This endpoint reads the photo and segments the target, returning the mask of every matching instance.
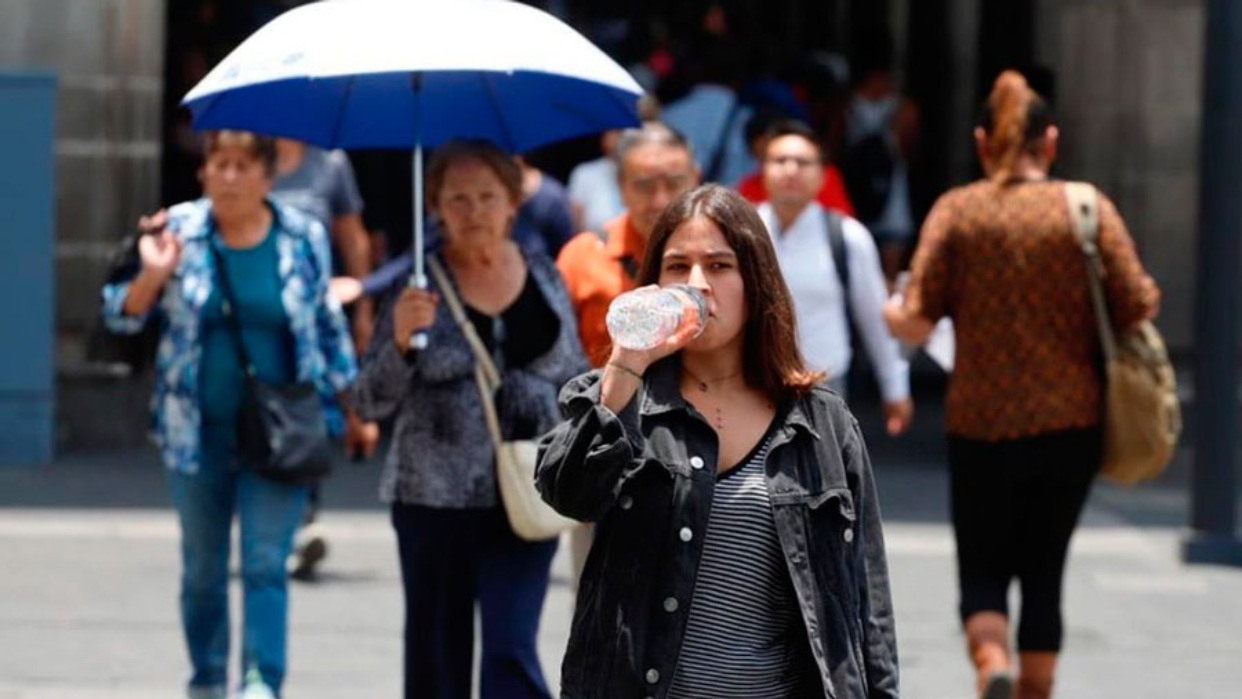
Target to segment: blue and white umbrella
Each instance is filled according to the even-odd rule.
[[[291,10],[261,28],[230,53],[183,99],[196,129],[236,129],[296,139],[329,148],[392,148],[413,150],[414,198],[414,273],[410,282],[423,286],[422,150],[453,138],[483,138],[515,154],[559,140],[638,124],[637,101],[643,90],[624,69],[576,31],[553,16],[526,5],[506,0],[325,0]]]

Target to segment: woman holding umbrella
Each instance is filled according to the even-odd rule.
[[[179,515],[183,561],[181,615],[193,671],[188,687],[191,698],[225,699],[229,650],[228,571],[231,523],[235,514],[239,517],[244,611],[242,654],[243,699],[271,699],[279,693],[285,674],[288,599],[286,565],[295,529],[305,509],[309,486],[280,483],[263,478],[240,455],[236,428],[247,388],[246,363],[253,369],[255,379],[271,386],[312,382],[325,402],[341,396],[356,374],[355,356],[343,313],[327,291],[330,272],[327,234],[317,221],[268,199],[276,159],[273,140],[239,131],[219,131],[207,136],[205,160],[200,172],[205,197],[143,219],[144,234],[139,243],[141,266],[133,277],[105,287],[103,314],[113,332],[136,333],[159,311],[163,327],[156,363],[152,432],[169,469],[172,498]],[[238,326],[231,325],[225,307],[232,309]],[[237,342],[247,350],[244,363]]]
[[[530,542],[518,538],[511,529],[497,493],[493,448],[475,375],[476,360],[467,337],[442,298],[451,293],[461,300],[468,321],[503,376],[495,401],[505,439],[530,439],[551,428],[558,421],[556,397],[560,385],[587,366],[577,338],[572,308],[551,258],[523,250],[511,240],[512,223],[521,200],[521,171],[510,156],[486,141],[452,141],[436,149],[427,170],[427,200],[438,221],[443,247],[427,263],[451,288],[435,283],[428,289],[397,287],[380,314],[355,393],[360,413],[374,420],[395,416],[394,434],[381,485],[381,497],[392,504],[392,522],[397,534],[406,604],[405,649],[405,697],[471,697],[474,604],[481,610],[483,637],[480,688],[482,699],[515,699],[550,696],[537,657],[536,635],[556,540]],[[424,349],[412,349],[411,336],[425,331],[428,341]]]

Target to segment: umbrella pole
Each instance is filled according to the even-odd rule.
[[[413,82],[415,103],[414,146],[412,161],[413,205],[413,235],[411,252],[413,263],[413,267],[408,286],[426,290],[428,282],[425,272],[424,247],[423,184],[423,150],[421,140],[421,127],[418,102],[421,85],[421,76],[416,75]],[[411,349],[425,349],[428,344],[428,337],[425,331],[419,331],[412,336],[410,342]]]
[[[413,204],[413,220],[414,232],[411,249],[413,268],[408,283],[410,287],[426,289],[428,285],[425,271],[424,248],[423,189],[422,177],[423,173],[423,152],[421,142],[416,141],[412,160]],[[420,331],[411,336],[410,349],[426,349],[428,342],[427,332]]]

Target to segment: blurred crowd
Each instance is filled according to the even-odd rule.
[[[541,440],[536,496],[570,519],[578,603],[561,683],[565,696],[898,696],[896,640],[877,498],[864,438],[848,409],[855,353],[865,357],[881,396],[888,435],[899,436],[911,425],[910,355],[946,316],[955,324],[957,354],[946,409],[962,623],[982,699],[1050,697],[1062,638],[1061,585],[1068,543],[1100,463],[1102,375],[1083,252],[1062,184],[1049,177],[1060,134],[1047,102],[1014,70],[998,77],[974,132],[982,178],[943,194],[923,221],[911,193],[910,167],[918,148],[919,108],[902,94],[889,50],[795,58],[776,43],[739,38],[723,5],[709,3],[684,35],[651,26],[614,45],[647,93],[639,105],[642,125],[531,153],[506,153],[486,141],[453,141],[433,150],[426,172],[429,285],[411,286],[409,154],[337,151],[240,132],[216,132],[203,141],[174,123],[190,177],[165,181],[180,204],[144,215],[132,254],[104,288],[104,315],[115,333],[137,333],[158,317],[152,430],[166,461],[183,535],[182,617],[191,664],[190,696],[221,699],[229,694],[228,562],[230,522],[240,518],[244,607],[241,697],[278,697],[286,672],[287,574],[313,580],[329,549],[328,531],[317,524],[320,475],[264,470],[278,444],[257,455],[242,425],[301,393],[321,399],[323,434],[306,434],[296,415],[287,439],[318,445],[334,438],[349,456],[368,457],[386,437],[379,496],[390,505],[405,596],[405,696],[470,697],[476,604],[482,627],[479,691],[484,698],[548,697],[537,655],[538,622],[558,538],[524,536],[497,474],[518,444]],[[1093,228],[1112,325],[1121,332],[1155,316],[1160,299],[1111,200],[1092,193]],[[681,285],[703,299],[698,316],[648,348],[618,345],[605,319],[615,298],[650,285]],[[191,40],[183,78],[192,84],[214,57]],[[1011,631],[1008,589],[1017,580],[1022,606]],[[197,21],[217,22],[223,5],[197,3]]]

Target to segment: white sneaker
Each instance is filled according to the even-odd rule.
[[[238,696],[241,699],[276,699],[276,696],[269,687],[261,682],[254,682],[246,685]]]
[[[262,680],[257,669],[251,669],[247,674],[245,684],[238,696],[238,699],[277,699],[275,694]]]

